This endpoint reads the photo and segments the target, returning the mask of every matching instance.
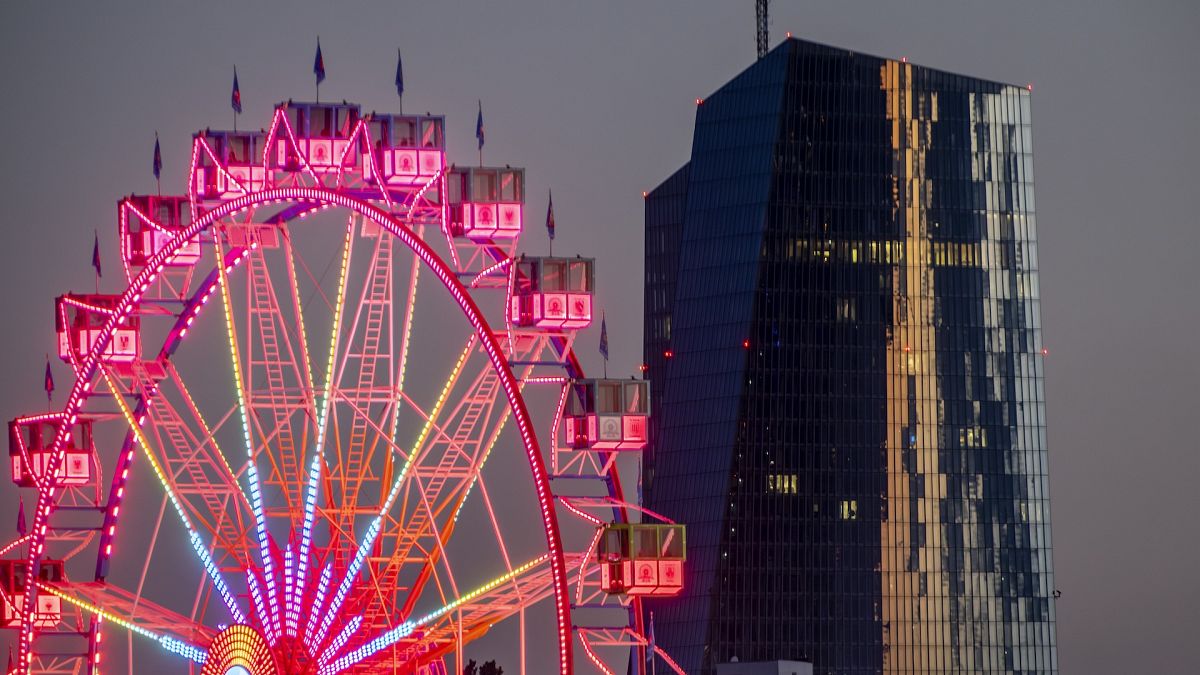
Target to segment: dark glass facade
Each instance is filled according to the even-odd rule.
[[[1029,98],[1028,90],[790,39],[698,104],[691,160],[646,198],[645,357],[653,389],[652,442],[643,472],[647,506],[688,525],[689,556],[683,597],[653,602],[656,638],[689,673],[711,674],[717,662],[787,659],[813,661],[816,673],[1057,673]]]

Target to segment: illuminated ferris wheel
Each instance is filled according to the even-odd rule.
[[[593,260],[518,255],[525,219],[523,169],[450,166],[445,157],[443,116],[363,113],[358,105],[288,102],[278,105],[267,130],[197,132],[184,195],[130,195],[117,204],[117,229],[126,285],[121,293],[63,294],[55,302],[57,354],[74,371],[64,407],[15,419],[9,425],[12,478],[31,509],[21,535],[0,551],[1,625],[17,632],[15,673],[98,673],[129,635],[179,656],[179,672],[214,674],[461,673],[466,644],[500,630],[518,647],[521,672],[616,672],[679,668],[652,641],[640,599],[680,591],[685,553],[683,528],[640,508],[619,475],[646,445],[649,388],[643,380],[586,379],[572,346],[577,332],[593,322]]]

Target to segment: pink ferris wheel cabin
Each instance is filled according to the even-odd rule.
[[[17,418],[9,422],[9,450],[13,483],[21,487],[37,487],[46,481],[46,468],[53,453],[53,442],[65,419],[61,412]],[[79,418],[72,427],[64,445],[65,458],[59,465],[50,484],[54,487],[87,485],[91,479],[92,458],[95,451],[92,430],[92,420]]]
[[[383,114],[374,113],[369,116],[367,124],[374,146],[371,153],[363,153],[363,176],[370,179],[376,174],[372,166],[372,156],[384,183],[391,185],[413,185],[426,182],[438,174],[444,166],[444,137],[445,119],[441,116],[424,115],[420,116]]]
[[[99,339],[108,320],[114,315],[121,300],[120,295],[93,294],[89,295],[66,294],[56,298],[55,317],[59,358],[73,365],[88,355]],[[100,356],[101,360],[108,363],[131,363],[140,357],[140,319],[135,315],[123,318]]]
[[[274,145],[267,154],[268,163],[271,168],[287,171],[296,171],[302,167],[301,154],[309,168],[318,173],[335,172],[356,167],[359,161],[356,145],[352,140],[362,115],[360,105],[342,102],[338,104],[303,103],[289,101],[282,105],[287,126],[286,132],[282,133],[277,129],[270,140]],[[293,133],[295,143],[288,137]]]
[[[123,259],[128,267],[141,268],[154,256],[191,224],[191,210],[188,196],[132,195],[121,200],[118,205],[118,223]],[[178,253],[165,263],[170,267],[190,267],[195,265],[201,257],[200,237],[194,237],[180,248]]]
[[[451,216],[451,226],[455,235],[474,240],[511,239],[521,235],[523,219],[524,187],[524,169],[508,167],[500,168],[482,167],[456,168],[449,172],[447,187]]]
[[[203,200],[221,200],[264,189],[268,185],[264,160],[264,149],[267,142],[267,134],[262,131],[222,131],[206,130],[194,135],[194,142],[202,144],[203,151],[197,153],[193,182],[196,195]]]
[[[563,258],[520,256],[516,261],[510,312],[510,319],[515,326],[548,329],[580,329],[591,324],[593,312],[594,274],[594,258]]]
[[[592,379],[571,380],[564,413],[564,444],[575,449],[620,450],[643,450],[647,445],[647,423],[649,411],[649,382],[644,380]]]
[[[3,596],[3,600],[0,604],[0,628],[20,628],[30,578],[27,560],[0,560],[0,592]],[[42,629],[52,629],[58,625],[62,617],[61,599],[56,595],[45,593],[36,598],[36,610],[33,614],[33,626]],[[47,559],[42,561],[38,570],[37,581],[39,586],[51,585],[62,582],[64,578],[64,561]]]

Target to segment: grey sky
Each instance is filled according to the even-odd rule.
[[[754,59],[753,0],[512,0],[501,2],[53,2],[6,1],[0,8],[0,170],[1,282],[7,321],[0,364],[0,414],[6,419],[41,406],[42,354],[52,350],[51,298],[66,289],[90,289],[92,230],[100,229],[108,290],[116,278],[114,205],[119,195],[152,190],[151,153],[155,129],[163,139],[163,188],[183,186],[190,133],[205,126],[228,127],[231,69],[237,64],[245,107],[242,125],[262,127],[276,101],[313,96],[311,66],[315,37],[320,34],[328,71],[322,98],[358,100],[367,109],[395,110],[395,48],[403,48],[407,81],[406,110],[447,114],[451,158],[472,161],[476,99],[482,99],[487,130],[486,160],[528,167],[531,225],[525,250],[542,254],[547,243],[537,223],[553,186],[558,227],[556,250],[598,257],[599,304],[607,311],[614,373],[632,373],[640,360],[642,193],[667,176],[689,155],[694,101],[723,84]],[[1200,10],[1190,2],[1043,1],[777,2],[772,27],[773,45],[789,30],[804,38],[1005,82],[1032,83],[1043,317],[1047,346],[1049,429],[1060,661],[1065,673],[1193,672],[1200,597],[1200,544],[1194,519],[1200,508],[1200,453],[1193,432],[1200,364],[1194,343],[1200,323],[1195,255],[1200,243],[1195,203],[1200,91],[1194,65]],[[0,530],[8,537],[16,495],[0,490]],[[595,368],[596,330],[581,338],[581,351]]]

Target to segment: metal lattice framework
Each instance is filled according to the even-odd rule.
[[[5,624],[20,631],[15,673],[99,673],[113,625],[182,657],[181,667],[221,674],[238,665],[252,673],[412,672],[436,675],[461,667],[463,646],[506,620],[518,623],[522,672],[528,645],[556,644],[557,664],[530,664],[532,671],[571,673],[579,663],[603,673],[644,669],[648,653],[682,673],[644,634],[640,600],[603,591],[595,552],[604,524],[641,518],[645,511],[625,499],[616,451],[568,448],[558,439],[569,383],[584,376],[573,349],[576,331],[591,322],[591,287],[585,313],[552,325],[524,321],[517,309],[529,288],[518,272],[524,173],[510,169],[461,169],[445,164],[443,117],[361,114],[357,105],[287,103],[277,107],[267,132],[198,132],[193,140],[186,195],[128,196],[118,206],[118,230],[127,285],[120,294],[64,295],[56,303],[60,354],[75,376],[62,410],[12,422],[14,479],[37,496],[30,531],[3,548]],[[195,590],[191,606],[176,593],[153,595],[147,582],[163,559],[159,536],[190,542],[197,572],[180,575]],[[163,507],[147,537],[121,529],[131,507],[148,510],[158,499]],[[526,635],[526,612],[550,615],[556,634]],[[136,475],[154,475],[160,494],[140,494]],[[520,473],[526,492],[488,480]],[[439,317],[421,317],[425,304],[441,308]],[[513,538],[514,531],[531,529],[540,536]]]

